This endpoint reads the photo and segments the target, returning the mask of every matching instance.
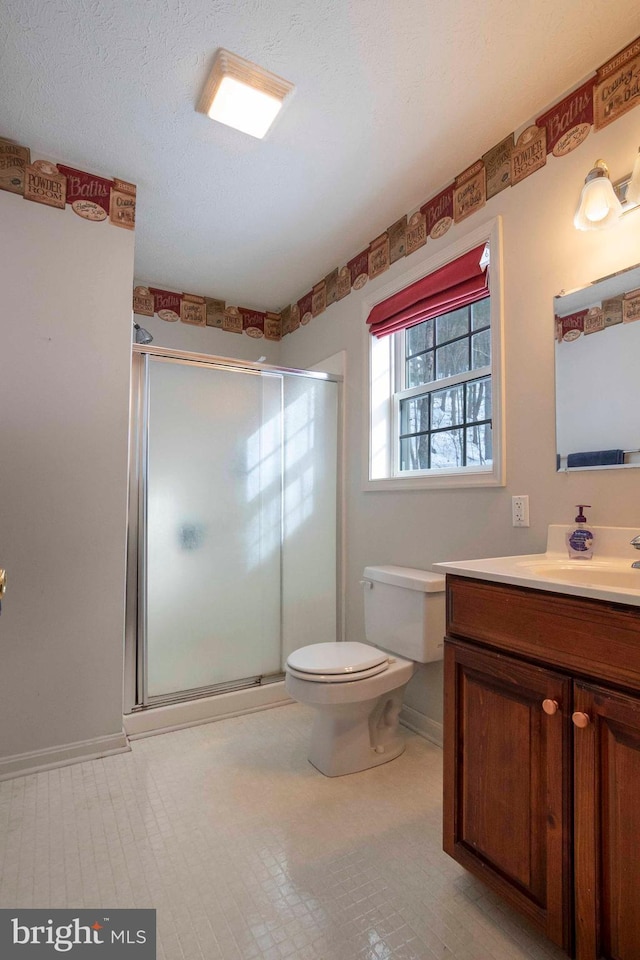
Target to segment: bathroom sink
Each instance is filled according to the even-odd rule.
[[[611,564],[599,564],[592,561],[579,561],[569,562],[533,563],[521,565],[534,575],[543,579],[594,587],[611,587],[623,590],[640,590],[640,569],[631,569],[630,564],[625,567]]]

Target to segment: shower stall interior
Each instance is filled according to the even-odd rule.
[[[340,377],[178,353],[151,347],[135,347],[133,361],[126,646],[125,712],[258,685],[282,678],[284,661],[291,650],[306,644],[340,638],[339,569],[338,565]]]

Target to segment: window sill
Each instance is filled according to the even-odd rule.
[[[486,470],[454,471],[443,471],[426,476],[398,477],[391,477],[365,480],[362,491],[402,491],[451,488],[480,487],[503,487],[505,483],[495,466]]]

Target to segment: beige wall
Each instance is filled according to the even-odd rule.
[[[436,561],[543,551],[547,524],[572,521],[576,502],[593,504],[589,516],[592,523],[640,526],[640,472],[632,470],[555,474],[555,455],[553,297],[562,289],[571,289],[640,260],[640,210],[607,232],[578,233],[571,224],[582,182],[597,156],[607,159],[614,180],[629,173],[638,147],[638,117],[632,112],[603,131],[591,134],[584,144],[565,158],[549,157],[547,167],[489,201],[486,208],[383,274],[282,341],[281,362],[296,367],[311,365],[340,350],[346,351],[346,636],[355,639],[363,637],[362,593],[358,583],[364,565],[390,563],[428,568]],[[431,256],[500,213],[503,219],[503,239],[507,444],[507,484],[505,488],[392,492],[362,492],[362,453],[366,416],[365,387],[367,339],[364,330],[363,300],[419,262],[427,264]],[[424,667],[409,688],[406,702],[438,725],[441,718],[441,666]],[[530,495],[531,529],[514,529],[511,525],[511,495]],[[318,275],[328,272],[334,264],[319,264]]]
[[[126,521],[133,233],[106,223],[89,223],[76,216],[68,206],[63,212],[0,191],[0,288],[3,294],[0,348],[0,419],[2,423],[0,461],[0,565],[7,568],[8,589],[0,621],[0,774],[49,762],[77,752],[84,754],[122,747],[122,692],[124,573]]]

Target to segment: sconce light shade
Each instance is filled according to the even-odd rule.
[[[599,229],[608,226],[617,221],[622,213],[622,206],[610,181],[608,168],[604,160],[597,160],[586,178],[581,194],[579,204],[574,217],[574,225],[577,229],[584,230]]]
[[[213,119],[257,138],[263,138],[279,112],[285,99],[295,89],[293,84],[234,54],[221,48],[216,53],[212,69],[196,109]]]
[[[636,205],[640,205],[640,148],[635,160],[631,178],[627,187],[626,194],[626,201]]]

